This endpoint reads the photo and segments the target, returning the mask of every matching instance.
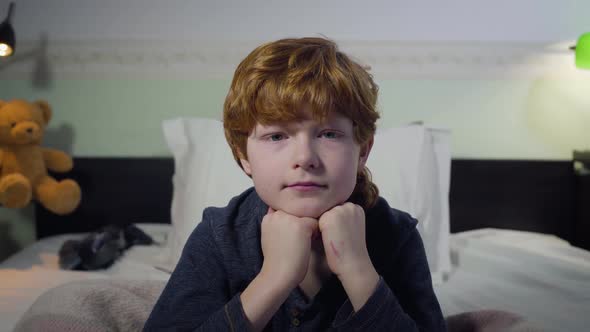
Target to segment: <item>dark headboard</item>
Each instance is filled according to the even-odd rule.
[[[78,182],[82,190],[82,200],[80,206],[71,215],[61,216],[53,214],[37,203],[35,208],[36,218],[37,238],[66,233],[89,232],[108,224],[118,224],[147,222],[154,223],[171,223],[170,211],[172,196],[172,177],[174,170],[173,158],[108,158],[90,157],[92,158],[74,158],[74,169],[66,174],[51,174],[57,178],[73,178]]]
[[[452,161],[450,203],[451,233],[489,227],[511,229],[553,234],[569,241],[573,239],[576,220],[576,179],[571,161],[491,160],[478,160],[456,159]]]
[[[565,161],[529,161],[456,159],[452,161],[450,200],[451,233],[487,227],[514,229],[554,234],[570,241],[575,230],[575,177],[571,162]],[[75,169],[64,177],[76,178],[82,189],[83,194],[81,206],[72,214],[67,216],[57,216],[36,205],[36,222],[38,238],[69,232],[89,232],[107,224],[136,223],[143,222],[170,223],[170,212],[172,193],[172,178],[174,167],[173,158],[75,158]]]

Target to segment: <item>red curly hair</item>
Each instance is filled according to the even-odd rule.
[[[333,41],[321,38],[301,38],[297,39],[283,39],[261,45],[249,54],[238,66],[224,104],[223,120],[225,135],[234,157],[241,167],[240,158],[247,159],[247,138],[258,122],[264,125],[300,120],[302,115],[298,111],[304,105],[308,105],[314,119],[320,122],[326,119],[331,112],[338,112],[353,121],[355,141],[362,147],[367,147],[376,130],[376,122],[379,117],[376,107],[378,88],[371,76],[363,67],[338,50],[337,46]],[[378,187],[372,182],[368,167],[358,171],[356,186],[349,200],[366,208],[373,207],[378,197]]]

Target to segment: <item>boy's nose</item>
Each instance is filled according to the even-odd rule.
[[[294,161],[293,165],[295,169],[300,167],[306,170],[311,169],[315,169],[319,167],[319,159],[312,142],[304,139],[297,142],[296,147],[294,153]]]

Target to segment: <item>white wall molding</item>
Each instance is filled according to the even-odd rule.
[[[71,78],[155,78],[194,79],[231,78],[236,66],[260,42],[156,41],[53,41],[45,42],[46,47],[41,46],[43,42],[20,42],[17,46],[17,52],[12,58],[0,59],[0,79],[27,79],[40,70],[44,70],[56,79]],[[575,74],[574,56],[566,44],[554,45],[529,43],[471,42],[438,42],[344,41],[339,43],[341,49],[369,67],[376,79],[529,79],[541,76],[566,76]]]

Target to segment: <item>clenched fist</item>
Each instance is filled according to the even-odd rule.
[[[281,211],[274,211],[270,206],[267,215],[263,218],[261,226],[261,244],[264,258],[262,270],[272,274],[291,288],[295,288],[304,278],[307,272],[311,251],[312,238],[318,230],[318,220],[311,218],[300,218]]]
[[[319,227],[321,234],[327,262],[332,272],[337,275],[346,291],[355,310],[359,310],[372,294],[379,280],[379,276],[375,270],[368,253],[365,235],[365,217],[364,210],[358,205],[348,202],[341,205],[336,206],[324,213],[319,220]]]

